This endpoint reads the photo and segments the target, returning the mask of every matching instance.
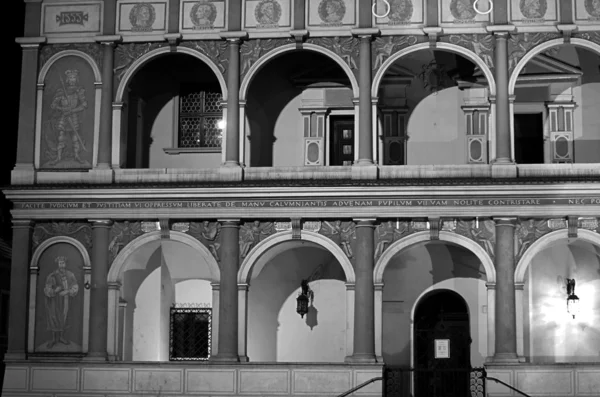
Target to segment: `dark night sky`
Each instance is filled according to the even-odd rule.
[[[3,41],[2,50],[4,62],[2,67],[5,86],[2,103],[4,103],[0,112],[4,126],[0,146],[0,186],[6,186],[10,184],[10,173],[15,164],[19,106],[21,65],[21,47],[15,43],[15,38],[23,36],[24,13],[25,5],[22,0],[10,0],[10,5],[4,9],[5,18],[2,27],[4,31],[2,35]],[[10,241],[10,233],[11,227],[8,202],[3,195],[0,203],[3,218],[0,237]]]

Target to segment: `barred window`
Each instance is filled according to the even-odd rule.
[[[170,311],[170,348],[169,361],[199,361],[208,360],[211,354],[212,308],[187,307],[172,307]]]
[[[221,103],[222,96],[219,92],[196,91],[181,94],[179,102],[179,131],[178,148],[221,148],[222,135],[217,123],[223,118],[223,111]]]

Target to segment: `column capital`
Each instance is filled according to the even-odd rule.
[[[238,227],[240,224],[240,219],[217,219],[217,222],[220,222],[222,225],[222,227]]]
[[[485,284],[487,289],[490,290],[495,290],[496,288],[496,283],[494,282],[488,282]]]
[[[91,219],[87,221],[90,223],[91,223],[93,228],[102,227],[108,227],[112,226],[113,222],[112,220],[92,219]]]
[[[12,220],[13,228],[13,229],[20,228],[32,228],[34,225],[34,221],[30,220],[14,219]]]
[[[38,49],[40,45],[46,43],[46,37],[19,37],[15,39],[15,42],[20,45],[24,49]]]
[[[374,223],[376,220],[376,218],[354,218],[353,221],[356,222],[356,227],[369,227],[373,228],[375,227]]]
[[[514,284],[515,290],[522,290],[520,291],[524,290],[524,285],[526,284],[522,283],[516,283]]]
[[[491,25],[486,27],[486,31],[495,35],[496,36],[505,37],[508,33],[516,31],[516,26],[512,25]]]
[[[496,226],[510,226],[515,227],[517,221],[517,217],[493,217],[494,222],[495,220]]]
[[[107,284],[109,290],[117,290],[121,288],[121,283],[117,281],[118,282],[111,282]]]
[[[249,289],[249,284],[245,283],[238,283],[238,291],[248,291]]]
[[[357,28],[351,30],[351,34],[358,37],[362,39],[371,39],[372,37],[380,34],[380,30],[376,28]]]
[[[122,36],[118,35],[100,35],[102,36],[98,36],[94,37],[95,41],[103,45],[114,45],[122,40]]]
[[[230,42],[239,42],[244,39],[248,39],[248,33],[243,31],[229,31],[227,32],[220,32],[219,34],[221,38],[226,40]]]

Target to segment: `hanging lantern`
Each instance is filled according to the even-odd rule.
[[[568,313],[575,317],[579,310],[579,299],[575,293],[575,279],[566,279],[567,285],[567,292],[568,296],[567,299],[567,307]]]
[[[301,315],[302,319],[308,312],[309,306],[312,302],[314,298],[314,294],[308,285],[308,280],[302,280],[301,285],[301,291],[297,298],[297,310],[296,308],[297,313]]]

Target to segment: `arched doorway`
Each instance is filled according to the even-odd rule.
[[[417,304],[414,317],[414,366],[415,370],[414,383],[414,397],[439,396],[451,397],[464,395],[468,393],[470,361],[470,348],[471,342],[468,307],[464,299],[456,292],[449,290],[434,290],[423,297]]]

